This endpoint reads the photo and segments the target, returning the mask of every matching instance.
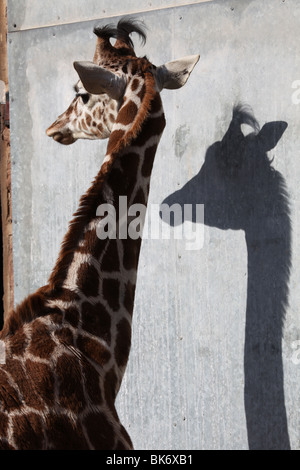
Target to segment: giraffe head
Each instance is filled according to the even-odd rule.
[[[109,136],[117,113],[117,103],[106,94],[98,95],[94,95],[87,92],[83,86],[80,79],[74,87],[76,93],[75,97],[66,111],[58,117],[56,121],[48,128],[46,132],[49,137],[53,137],[54,140],[62,144],[67,145],[74,143],[78,139],[104,139]]]
[[[95,28],[94,32],[98,36],[98,40],[93,62],[74,62],[74,66],[79,76],[79,80],[75,86],[76,95],[69,107],[46,131],[47,135],[60,143],[67,145],[72,143],[79,139],[104,139],[110,136],[119,111],[124,101],[124,96],[128,86],[134,87],[132,80],[132,74],[138,75],[146,70],[151,73],[154,78],[156,91],[160,92],[163,88],[174,89],[179,88],[184,85],[194,67],[199,60],[199,56],[191,56],[156,67],[145,58],[137,59],[133,48],[133,44],[129,36],[133,32],[137,33],[145,43],[146,36],[142,27],[136,20],[121,19],[116,27],[109,25],[102,28]],[[110,43],[110,38],[116,38],[117,40],[114,46]]]

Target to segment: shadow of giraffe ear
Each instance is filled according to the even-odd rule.
[[[268,151],[274,148],[278,143],[288,126],[287,122],[281,121],[273,121],[275,122],[270,122],[264,125],[259,133],[257,137],[261,147],[264,152]]]

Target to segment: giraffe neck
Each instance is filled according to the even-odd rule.
[[[114,280],[125,279],[135,282],[141,242],[141,237],[131,236],[129,226],[132,220],[130,210],[135,204],[139,204],[146,208],[149,194],[151,174],[155,155],[164,125],[164,116],[162,108],[157,111],[161,102],[158,94],[153,101],[153,106],[156,110],[148,116],[138,136],[118,154],[108,153],[105,158],[102,166],[92,186],[82,198],[80,212],[87,212],[89,216],[85,218],[84,224],[81,228],[81,232],[77,234],[77,242],[72,251],[72,260],[68,265],[63,279],[61,270],[54,271],[50,281],[53,285],[66,288],[77,293],[81,292],[88,298],[91,292],[97,296],[99,278],[105,278],[105,273],[114,272]],[[88,266],[90,258],[94,264],[94,275],[88,274],[86,270],[79,267],[75,258],[81,258]],[[82,286],[85,278],[88,285],[88,292],[84,293]],[[142,224],[142,217],[138,217]],[[71,222],[70,233],[73,228]],[[119,129],[112,132],[118,133]],[[108,164],[109,171],[105,168]],[[133,304],[130,309],[131,314]],[[109,216],[113,217],[112,221]]]
[[[141,238],[124,237],[124,232],[120,237],[120,197],[126,199],[128,208],[137,203],[147,206],[151,172],[155,154],[165,124],[165,120],[160,95],[152,90],[147,98],[147,87],[133,78],[128,86],[136,92],[133,97],[126,93],[108,143],[107,153],[101,168],[92,186],[82,198],[79,208],[65,238],[60,256],[49,280],[51,290],[60,292],[59,304],[55,299],[50,302],[51,306],[70,311],[75,306],[80,313],[79,328],[99,339],[105,350],[105,354],[95,352],[95,347],[84,350],[85,354],[91,354],[94,361],[99,363],[114,375],[116,384],[116,392],[119,387],[128,358],[131,338],[131,323],[134,301],[137,269],[141,243]],[[113,235],[105,238],[99,237],[99,209],[107,206],[112,207],[116,216],[116,230]],[[140,116],[135,116],[142,111],[143,122],[139,122]],[[148,106],[144,109],[145,96],[149,101]],[[60,291],[67,292],[66,302]],[[126,221],[130,224],[130,216]]]

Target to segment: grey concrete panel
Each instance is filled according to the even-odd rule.
[[[212,0],[126,0],[121,1],[117,0],[103,1],[105,0],[74,0],[70,1],[52,0],[8,0],[8,29],[10,32],[43,27],[71,23],[76,23],[93,19],[110,18],[114,16],[129,15],[178,6],[193,4],[212,1]]]
[[[200,53],[201,59],[185,87],[180,90],[162,92],[167,124],[155,161],[148,208],[160,203],[190,182],[190,192],[184,192],[195,203],[195,194],[200,194],[205,203],[205,218],[203,247],[195,251],[187,250],[187,240],[145,239],[142,244],[134,315],[132,347],[129,363],[117,402],[118,411],[137,449],[212,449],[285,448],[299,449],[300,389],[300,242],[300,188],[299,141],[300,129],[299,56],[300,6],[297,0],[224,0],[141,13],[138,17],[148,25],[148,39],[145,47],[137,46],[137,53],[146,55],[157,65],[184,55]],[[105,142],[79,142],[69,147],[60,146],[45,135],[45,130],[71,101],[76,75],[72,67],[73,60],[89,60],[93,56],[95,40],[92,31],[96,20],[9,33],[9,71],[11,106],[12,182],[15,291],[15,302],[45,283],[57,256],[63,235],[81,194],[87,189],[98,170],[105,152]],[[205,157],[210,146],[223,138],[231,121],[233,107],[238,101],[249,104],[261,126],[272,121],[285,121],[289,126],[274,149],[269,152],[273,167],[283,178],[289,194],[290,214],[285,211],[282,218],[273,217],[281,236],[289,245],[292,259],[280,249],[275,228],[275,238],[257,226],[257,241],[249,245],[244,228],[232,225],[242,206],[243,194],[235,200],[216,172],[208,173]],[[224,205],[220,212],[211,209],[212,202],[200,191],[206,169],[206,180],[217,190],[224,188]],[[266,244],[265,257],[255,258],[260,243]],[[256,191],[255,172],[250,174]],[[292,229],[284,224],[289,216]],[[209,192],[214,204],[220,201]],[[26,28],[38,21],[28,21]]]

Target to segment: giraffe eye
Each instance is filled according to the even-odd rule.
[[[84,104],[87,104],[89,100],[89,94],[82,94],[80,95],[82,100]]]
[[[88,93],[77,93],[76,95],[77,97],[81,97],[83,104],[87,104],[89,100],[90,96]]]

